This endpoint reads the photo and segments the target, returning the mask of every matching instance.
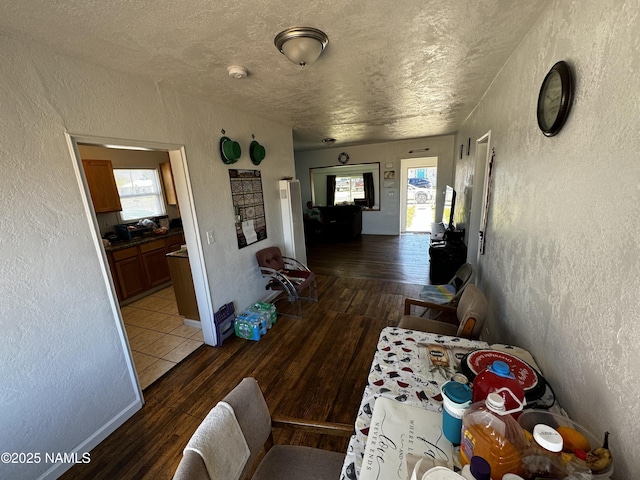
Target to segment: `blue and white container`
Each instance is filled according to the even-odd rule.
[[[472,396],[472,391],[468,385],[454,381],[449,381],[443,385],[441,389],[443,401],[443,431],[446,438],[454,445],[460,445],[461,441],[462,418],[465,411],[471,404]]]

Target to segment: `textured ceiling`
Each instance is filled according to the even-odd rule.
[[[340,145],[370,143],[452,133],[459,127],[550,0],[372,0],[368,1],[318,0],[303,3],[298,0],[179,0],[120,0],[106,1],[0,0],[0,30],[10,35],[30,38],[91,62],[133,74],[147,76],[156,82],[214,102],[231,105],[293,127],[295,150],[320,148],[323,137],[335,137]],[[273,45],[275,34],[291,26],[313,26],[327,33],[330,43],[319,60],[303,69],[289,62]],[[227,67],[237,64],[247,67],[250,76],[239,81],[228,76]]]

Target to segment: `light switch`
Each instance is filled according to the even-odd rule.
[[[210,245],[216,242],[215,241],[215,240],[213,232],[209,231],[206,232],[207,240],[208,244]]]

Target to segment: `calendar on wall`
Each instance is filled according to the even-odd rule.
[[[230,169],[229,173],[231,188],[235,225],[239,249],[267,238],[266,224],[263,195],[261,173],[259,170],[246,170]]]

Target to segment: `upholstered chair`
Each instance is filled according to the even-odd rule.
[[[247,478],[254,480],[334,480],[339,478],[346,454],[306,446],[286,445],[273,445],[272,427],[296,428],[315,433],[350,437],[354,429],[353,425],[294,420],[289,418],[272,418],[259,385],[254,378],[245,378],[217,405],[198,428],[187,445],[173,479],[178,480],[237,480]],[[238,429],[246,444],[244,452],[242,447],[230,448],[234,438],[234,430],[221,433],[223,426],[218,426],[215,417],[211,419],[213,411],[220,408],[231,409],[235,418],[234,426]],[[191,449],[197,435],[201,446],[202,454]]]
[[[405,299],[405,306],[404,315],[397,326],[402,328],[464,338],[479,339],[488,311],[488,301],[479,288],[472,284],[468,284],[460,297],[457,307],[427,302],[421,300],[409,298]],[[422,310],[419,316],[412,313],[412,307],[417,307]],[[434,313],[439,313],[436,320],[428,317],[435,317]]]

